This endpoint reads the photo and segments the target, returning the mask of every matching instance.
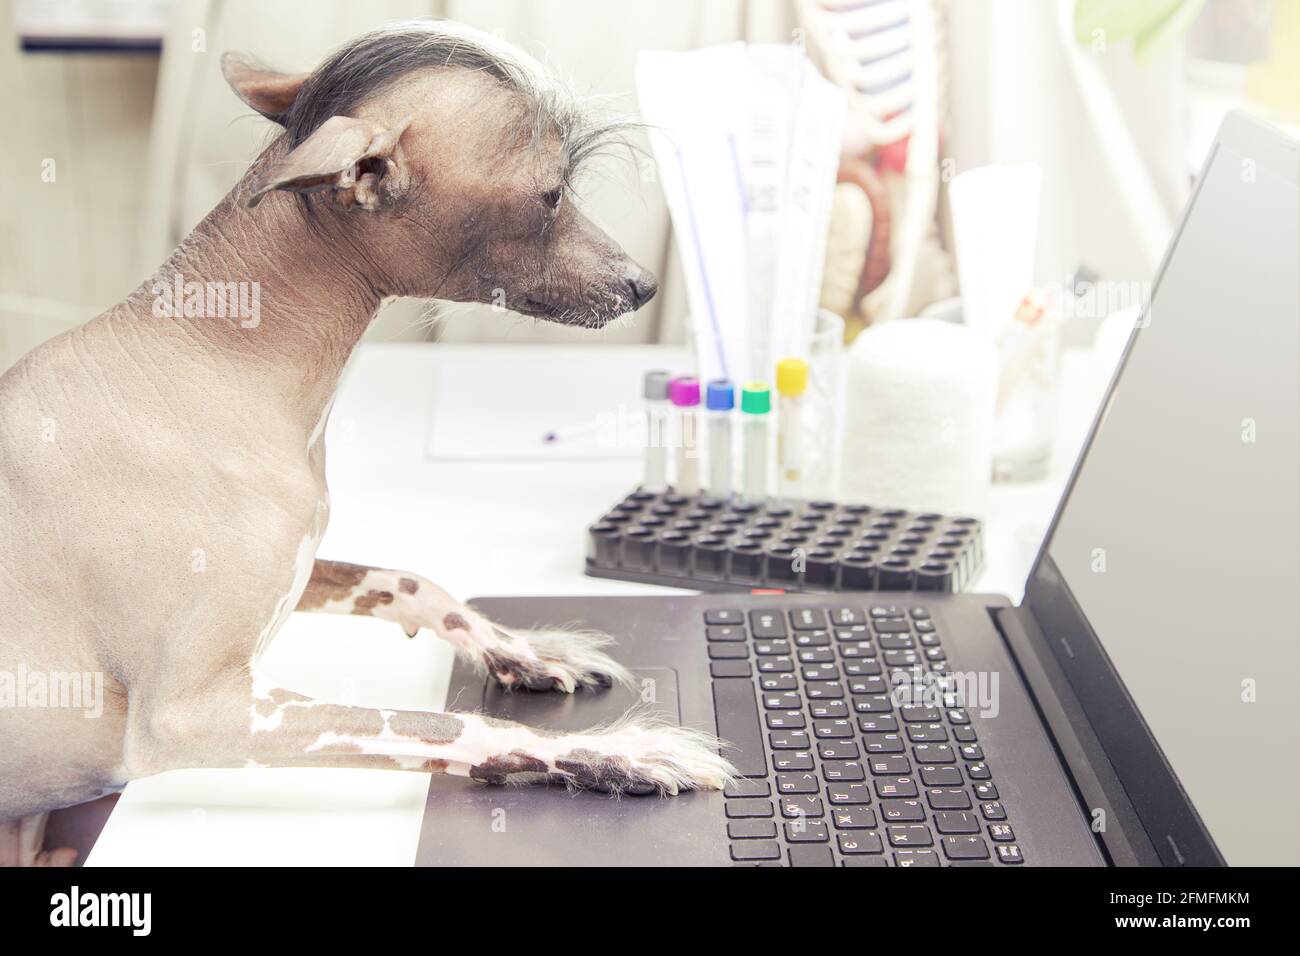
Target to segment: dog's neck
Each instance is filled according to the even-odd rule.
[[[147,349],[156,364],[155,344],[179,360],[198,356],[227,375],[249,375],[300,408],[311,422],[330,399],[348,357],[377,312],[383,297],[383,278],[374,274],[375,265],[350,241],[337,213],[328,210],[313,220],[303,212],[295,195],[272,193],[254,209],[247,206],[258,170],[280,150],[279,143],[270,146],[237,185],[183,241],[162,266],[119,305],[101,317],[127,347]],[[190,283],[248,283],[241,290],[248,299],[256,289],[257,315],[188,315],[172,293]]]

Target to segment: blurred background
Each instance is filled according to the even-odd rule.
[[[498,34],[539,56],[579,94],[602,96],[604,108],[635,114],[634,65],[638,50],[687,50],[734,40],[799,44],[849,97],[850,109],[822,286],[822,305],[845,317],[849,335],[873,321],[914,315],[958,293],[946,186],[959,172],[988,164],[1033,163],[1043,170],[1034,265],[1036,281],[1057,284],[1098,277],[1141,283],[1151,278],[1222,113],[1244,106],[1291,126],[1300,114],[1300,0],[851,0],[367,0],[0,0],[0,85],[8,95],[0,168],[0,371],[34,346],[114,304],[142,281],[244,172],[275,129],[236,100],[221,78],[218,59],[227,50],[247,50],[279,69],[308,70],[340,42],[392,19],[447,16]],[[687,306],[665,203],[649,161],[614,158],[580,184],[579,203],[635,257],[660,275],[664,291],[630,324],[600,334],[606,342],[675,342],[683,339]],[[591,334],[461,306],[442,318],[430,303],[390,303],[368,335],[379,340],[562,342]],[[910,132],[918,122],[939,132],[935,148],[909,154]],[[1066,337],[1087,338],[1098,316],[1081,311]],[[870,15],[870,31],[842,26],[838,14]],[[844,63],[864,41],[880,55]]]

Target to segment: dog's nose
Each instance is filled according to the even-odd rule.
[[[633,310],[638,309],[654,297],[658,289],[657,279],[651,272],[638,267],[636,271],[627,281]]]

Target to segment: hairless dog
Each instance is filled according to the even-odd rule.
[[[478,715],[368,709],[315,700],[274,685],[258,672],[258,658],[292,610],[371,615],[395,622],[409,635],[429,628],[508,688],[566,690],[628,678],[591,632],[512,631],[494,624],[419,575],[315,559],[329,513],[322,438],[334,392],[348,357],[385,297],[410,296],[497,303],[542,319],[596,329],[654,296],[656,281],[568,202],[571,175],[602,138],[529,58],[492,38],[441,22],[398,25],[353,41],[309,74],[287,75],[227,54],[224,74],[243,101],[285,130],[151,278],[109,311],[31,352],[0,379],[0,581],[8,598],[0,624],[0,705],[17,690],[14,674],[49,689],[64,675],[103,675],[97,720],[43,695],[44,706],[0,706],[0,863],[60,865],[72,862],[72,851],[41,847],[45,813],[117,790],[133,779],[175,768],[269,766],[380,767],[461,774],[494,784],[521,777],[556,780],[581,788],[664,793],[723,786],[732,770],[706,734],[631,720],[581,734],[554,734]]]

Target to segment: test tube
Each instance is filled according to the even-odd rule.
[[[675,409],[678,422],[677,435],[675,488],[680,495],[694,496],[699,493],[698,444],[700,389],[698,380],[691,376],[684,376],[672,380],[669,391],[670,399]]]
[[[777,364],[776,384],[779,397],[777,449],[778,473],[778,494],[787,497],[801,497],[803,490],[803,426],[804,396],[808,381],[808,363],[800,358],[785,358]]]
[[[734,386],[729,380],[719,379],[708,382],[706,394],[706,406],[708,414],[709,491],[716,496],[724,499],[732,493],[732,416],[735,405]]]
[[[769,429],[768,416],[771,402],[769,386],[764,382],[752,382],[745,385],[742,391],[741,407],[743,415],[744,463],[743,489],[745,497],[753,501],[763,500],[768,494]]]
[[[670,376],[667,371],[653,370],[644,375],[643,390],[647,426],[643,481],[642,486],[646,491],[659,492],[667,490],[667,462],[669,407],[669,388]]]

